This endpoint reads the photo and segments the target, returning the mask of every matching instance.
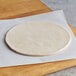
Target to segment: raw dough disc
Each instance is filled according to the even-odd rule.
[[[8,31],[6,35],[5,40],[9,47],[15,51],[22,54],[33,55],[49,55],[64,49],[68,45],[70,40],[70,36],[68,32],[63,28],[58,25],[50,23],[51,22],[26,22],[28,23],[21,24],[14,27],[10,30]]]

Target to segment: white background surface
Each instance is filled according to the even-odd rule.
[[[69,23],[73,25],[75,28],[76,26],[76,0],[40,0],[44,2],[45,2],[48,7],[49,5],[49,8],[52,8],[54,10],[62,9],[63,10],[65,15],[68,22]],[[65,70],[52,74],[48,75],[51,76],[76,76],[76,67],[72,67],[74,68],[70,68],[66,70]]]

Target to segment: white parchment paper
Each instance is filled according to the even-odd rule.
[[[62,10],[58,10],[60,11],[56,11],[42,14],[36,15],[31,16],[27,17],[20,18],[7,20],[0,20],[0,67],[9,66],[22,65],[27,64],[31,64],[40,63],[54,61],[67,59],[76,58],[76,41],[75,37],[72,32],[67,23]],[[14,52],[8,48],[4,41],[4,38],[7,31],[11,28],[17,25],[18,24],[27,22],[28,21],[48,21],[59,25],[65,28],[70,34],[71,38],[71,42],[67,49],[54,55],[46,56],[42,57],[28,56],[21,55]]]

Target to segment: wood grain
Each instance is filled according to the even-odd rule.
[[[39,76],[46,75],[46,74],[55,72],[69,67],[76,66],[76,59],[69,59],[71,60],[66,60],[53,62],[37,64],[28,65],[16,66],[8,67],[4,67],[0,68],[0,76]],[[42,3],[41,4],[40,0],[0,0],[0,19],[9,19],[23,17],[32,15],[37,14],[43,13],[51,11],[53,11],[47,7]],[[76,36],[76,29],[69,25],[74,33]]]
[[[0,19],[6,19],[15,18],[27,16],[33,15],[39,13],[45,12],[49,11],[49,8],[45,7],[45,5],[44,4],[39,1],[41,0],[0,0]],[[38,12],[37,13],[37,11],[38,11]]]
[[[62,70],[63,69],[71,67],[76,66],[76,59],[69,59],[71,60],[66,60],[53,62],[49,62],[45,63],[37,64],[26,65],[18,66],[8,67],[0,68],[0,76],[40,76],[44,75],[58,71]]]

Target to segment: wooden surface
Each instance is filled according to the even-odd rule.
[[[0,19],[6,19],[15,18],[27,16],[33,15],[39,13],[45,12],[49,11],[49,8],[45,7],[44,3],[43,5],[39,0],[0,0]],[[38,11],[38,12],[37,13],[37,11]]]
[[[37,64],[26,65],[18,66],[8,67],[0,68],[0,76],[41,76],[51,73],[62,70],[63,69],[71,67],[76,66],[76,59],[70,59],[72,60],[68,60],[60,61],[52,62]]]
[[[47,12],[52,11],[48,8],[38,0],[31,0],[33,1],[29,0],[0,0],[0,19],[16,18],[20,17],[31,16],[29,15],[39,14],[45,12]],[[8,67],[0,68],[0,76],[39,76],[54,72],[64,69],[69,67],[76,66],[76,59],[72,59],[70,60],[66,60],[62,61],[52,62],[40,64],[26,65],[12,67]],[[70,26],[75,35],[76,35],[76,29],[71,26]]]

